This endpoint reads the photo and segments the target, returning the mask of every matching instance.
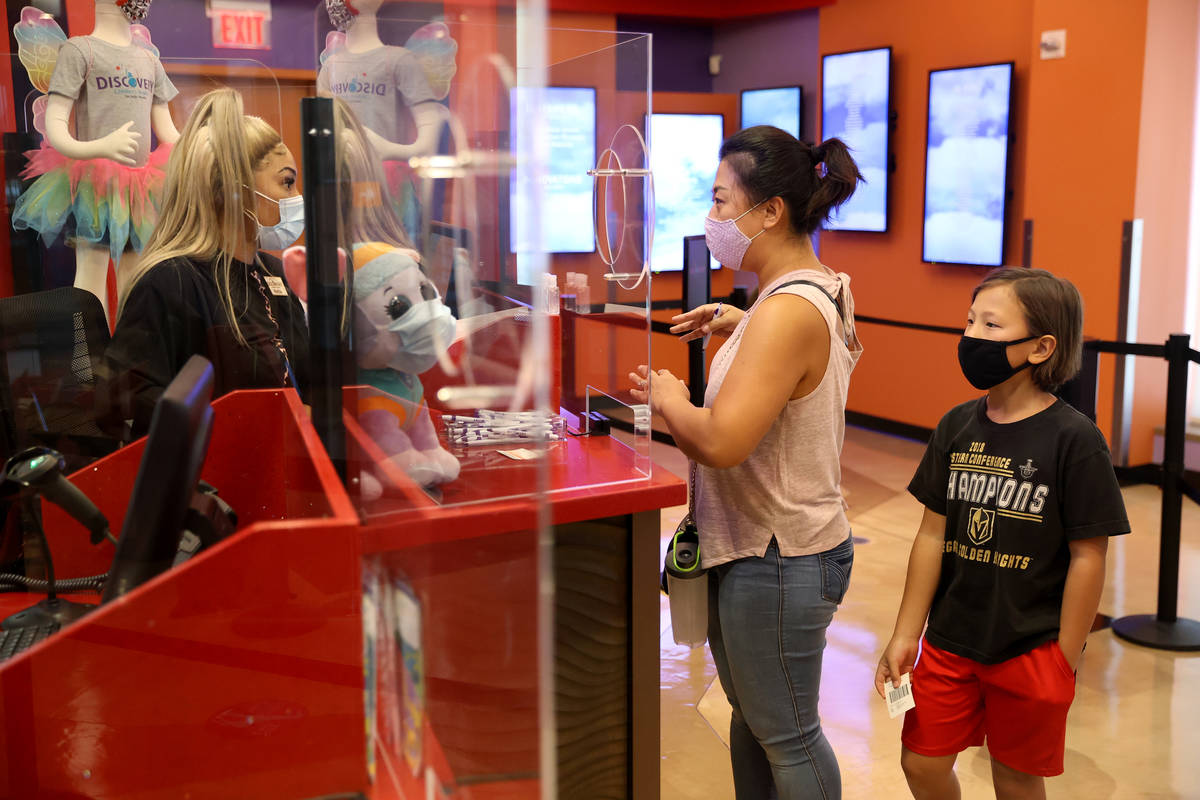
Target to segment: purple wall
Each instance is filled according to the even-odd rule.
[[[216,48],[212,47],[211,20],[206,16],[204,0],[154,0],[146,23],[164,58],[184,58],[251,59],[276,69],[316,69],[319,50],[324,47],[325,34],[331,29],[323,4],[311,0],[273,0],[271,4],[271,50],[247,50]],[[427,20],[444,13],[443,2],[406,3],[403,13],[405,17]],[[388,30],[393,35],[401,36],[417,26],[391,23]]]
[[[623,15],[617,15],[616,30],[652,34],[652,72],[653,90],[671,92],[695,92],[710,93],[714,91],[713,80],[708,71],[708,56],[713,50],[713,29],[712,25]]]
[[[813,9],[756,18],[742,22],[722,24],[714,29],[712,54],[723,55],[720,74],[712,79],[712,92],[738,94],[741,90],[798,84],[803,86],[803,119],[801,138],[811,141],[817,131],[820,66],[818,31],[819,12]]]
[[[813,9],[760,17],[741,22],[721,24],[715,28],[712,53],[722,55],[720,74],[712,78],[712,92],[737,94],[746,89],[764,88],[800,84],[803,88],[803,116],[800,138],[812,142],[819,125],[819,89],[820,71],[819,32],[819,12]],[[757,284],[753,273],[736,272],[735,286],[751,289]],[[819,251],[819,236],[813,236],[814,248]]]
[[[275,0],[271,5],[270,37],[271,50],[248,50],[217,48],[212,47],[211,21],[206,15],[204,2],[200,0],[155,0],[145,23],[150,30],[152,38],[164,58],[251,59],[274,68],[315,69],[317,53],[314,26],[316,3]]]

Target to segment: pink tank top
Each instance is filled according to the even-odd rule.
[[[748,556],[763,557],[773,536],[782,556],[810,555],[828,550],[846,539],[850,530],[840,486],[840,457],[844,435],[846,401],[850,375],[862,351],[853,326],[853,304],[848,274],[799,269],[781,276],[766,287],[713,359],[705,396],[705,407],[711,407],[736,356],[743,332],[759,306],[781,285],[798,279],[816,283],[841,304],[847,318],[844,325],[837,308],[819,288],[804,284],[792,284],[776,291],[805,297],[824,316],[830,336],[830,354],[822,380],[810,394],[789,401],[750,455],[735,467],[720,469],[694,464],[694,513],[701,540],[702,561],[705,568]]]

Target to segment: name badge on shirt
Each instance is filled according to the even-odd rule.
[[[272,294],[278,296],[288,296],[288,291],[282,278],[269,275],[265,277],[266,285]]]

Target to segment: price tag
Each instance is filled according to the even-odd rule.
[[[525,448],[515,448],[517,449],[499,450],[495,451],[513,460],[529,460],[538,457],[538,452]]]
[[[886,700],[888,708],[889,717],[894,718],[916,706],[912,692],[911,681],[911,673],[906,673],[901,676],[899,686],[894,688],[888,680],[886,692]]]

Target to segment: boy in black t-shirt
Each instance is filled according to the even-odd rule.
[[[1042,270],[1004,269],[991,273],[975,290],[958,356],[965,377],[988,396],[956,406],[942,418],[908,489],[926,508],[910,557],[904,593],[894,632],[875,674],[879,693],[911,671],[915,707],[906,714],[901,763],[914,797],[959,798],[953,764],[959,751],[988,742],[997,798],[1044,798],[1044,777],[1062,774],[1067,711],[1074,697],[1076,668],[1099,603],[1104,581],[1107,537],[1131,531],[1105,440],[1093,423],[1050,393],[1078,371],[1081,356],[1082,302],[1073,284]]]

